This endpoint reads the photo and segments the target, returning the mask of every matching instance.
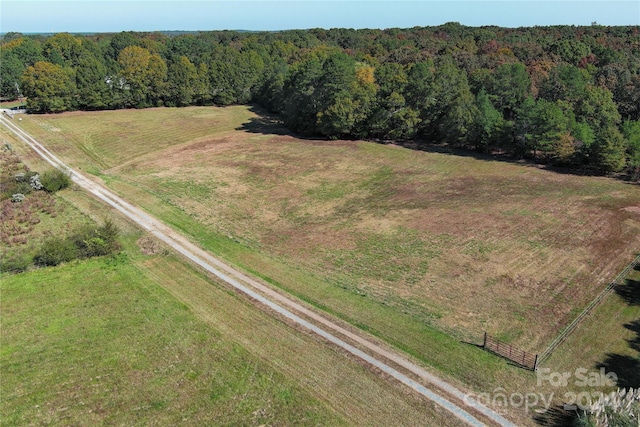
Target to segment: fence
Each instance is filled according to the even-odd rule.
[[[563,341],[575,330],[578,325],[615,287],[621,280],[625,278],[628,274],[640,261],[640,254],[623,270],[614,279],[567,327],[566,326],[539,357],[538,364],[542,364]]]
[[[9,110],[4,110],[5,114],[10,118],[13,119],[15,114],[23,114],[27,112],[27,110],[25,109],[14,109],[16,110],[11,109]]]
[[[538,364],[538,355],[534,354],[528,353],[509,344],[500,341],[495,338],[490,336],[485,332],[484,337],[483,348],[489,351],[505,358],[517,364],[522,367],[532,370],[535,370]]]

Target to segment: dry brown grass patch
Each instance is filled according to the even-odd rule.
[[[299,266],[335,285],[351,289],[364,289],[371,298],[386,304],[388,294],[438,313],[432,320],[438,326],[472,337],[481,336],[484,330],[533,351],[539,351],[575,313],[575,308],[586,305],[640,247],[640,194],[635,187],[606,178],[574,176],[520,164],[425,152],[358,141],[326,141],[294,138],[268,123],[240,132],[259,116],[236,107],[228,109],[204,109],[178,110],[177,117],[163,116],[164,129],[183,127],[185,136],[171,131],[166,136],[137,122],[126,125],[126,115],[113,120],[133,137],[158,142],[134,155],[114,156],[123,160],[106,171],[148,193],[152,205],[161,197],[211,229],[238,240],[284,262]],[[109,146],[122,146],[108,129],[93,129],[98,151],[104,154]],[[50,126],[66,129],[55,117],[49,117]],[[208,135],[198,123],[211,125]],[[296,284],[296,291],[304,295],[304,286]],[[269,129],[277,129],[279,134],[268,135]]]

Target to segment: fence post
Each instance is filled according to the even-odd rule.
[[[484,333],[483,348],[486,348],[487,338],[487,332],[485,331]]]
[[[538,356],[536,353],[535,357],[533,369],[535,371],[537,370],[538,360]]]

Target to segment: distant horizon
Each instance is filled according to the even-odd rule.
[[[163,1],[141,0],[130,1],[78,0],[67,1],[49,0],[3,0],[0,6],[0,33],[16,32],[27,34],[53,34],[63,32],[82,34],[117,33],[122,31],[147,32],[266,31],[306,30],[316,28],[374,29],[430,27],[456,22],[469,27],[484,27],[491,26],[507,28],[558,26],[588,26],[594,23],[604,26],[640,26],[640,2],[636,0],[541,1],[535,0],[454,0],[446,1],[414,0],[405,1],[367,0],[338,1],[334,0],[303,0],[289,1],[255,0],[222,1],[216,0]]]
[[[304,31],[318,29],[328,30],[335,29],[346,29],[358,31],[363,30],[378,30],[382,31],[390,29],[409,29],[419,27],[426,28],[437,27],[452,23],[459,24],[464,27],[475,28],[502,28],[509,29],[545,27],[586,27],[597,26],[614,28],[617,27],[632,27],[639,26],[639,24],[604,25],[596,22],[586,25],[565,24],[543,25],[512,27],[493,25],[467,25],[460,23],[451,21],[440,24],[406,27],[367,28],[328,27],[324,28],[320,27],[296,28],[277,30],[266,30],[228,29],[187,30],[131,30],[109,31],[68,31],[42,32],[0,31],[0,37],[10,33],[14,33],[31,36],[32,35],[41,35],[46,36],[61,33],[68,33],[74,35],[114,34],[123,32],[142,33],[191,33],[214,32],[251,32],[255,33],[268,32]]]

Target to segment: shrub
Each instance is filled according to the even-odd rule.
[[[46,191],[53,193],[63,189],[69,187],[71,183],[71,178],[69,174],[62,171],[58,169],[52,169],[44,172],[40,177],[40,182]]]
[[[42,266],[53,266],[76,259],[78,256],[78,249],[71,239],[53,238],[44,242],[34,258],[34,264]]]
[[[108,254],[111,252],[108,243],[99,237],[93,237],[83,241],[84,251],[84,256],[86,257],[103,256]]]
[[[7,273],[18,273],[26,271],[29,266],[31,265],[32,261],[27,255],[23,254],[13,254],[5,257],[0,258],[0,272]]]
[[[111,252],[115,252],[121,249],[117,240],[120,233],[118,226],[110,219],[106,219],[103,225],[97,229],[97,235],[102,239],[103,239],[108,246]]]
[[[10,199],[13,194],[19,193],[25,195],[30,194],[33,188],[27,182],[23,182],[12,180],[2,180],[0,183],[0,200]]]
[[[76,247],[78,251],[78,257],[83,258],[87,258],[97,256],[103,256],[117,252],[120,248],[117,238],[119,234],[119,228],[110,220],[105,220],[105,222],[101,227],[95,228],[91,226],[86,226],[79,229],[68,238]]]

